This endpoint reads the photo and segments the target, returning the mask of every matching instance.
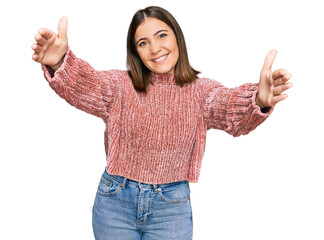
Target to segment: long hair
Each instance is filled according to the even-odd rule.
[[[131,22],[128,30],[127,43],[127,68],[128,74],[132,80],[135,90],[146,93],[146,86],[152,82],[151,77],[151,72],[143,63],[137,51],[135,43],[135,33],[139,25],[144,21],[146,17],[152,17],[160,20],[167,24],[173,31],[176,38],[179,51],[179,57],[174,69],[174,73],[175,79],[176,84],[183,86],[183,84],[190,83],[196,80],[200,72],[192,68],[189,62],[185,40],[181,29],[179,25],[173,16],[169,12],[164,9],[160,7],[155,6],[151,6],[144,9],[139,10],[135,13]]]

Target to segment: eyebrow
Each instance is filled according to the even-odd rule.
[[[168,32],[168,30],[162,29],[160,31],[159,29],[156,33],[155,32],[153,36],[155,36],[160,33],[164,31],[167,32]],[[136,45],[142,40],[146,40],[147,39],[145,36],[144,38],[140,38],[136,43]]]

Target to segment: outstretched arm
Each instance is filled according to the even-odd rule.
[[[58,29],[58,34],[48,29],[43,28],[39,29],[38,33],[35,37],[37,43],[32,45],[32,48],[35,52],[32,57],[34,61],[41,63],[42,70],[44,71],[44,75],[49,84],[55,92],[73,106],[90,114],[92,114],[106,120],[113,105],[116,96],[120,88],[119,85],[120,80],[116,71],[96,71],[88,62],[76,57],[68,45],[67,36],[67,21],[66,17],[62,17],[59,22]]]
[[[245,135],[252,131],[269,117],[273,110],[274,107],[261,109],[256,103],[255,101],[258,90],[258,84],[247,83],[235,88],[229,88],[225,87],[216,81],[210,79],[206,79],[204,86],[205,97],[204,98],[204,118],[208,129],[216,129],[223,130],[235,137],[242,135]]]
[[[272,64],[277,54],[276,50],[271,50],[265,58],[264,65],[262,69],[259,83],[255,84],[247,83],[235,88],[227,88],[215,81],[210,80],[204,81],[204,89],[205,93],[204,102],[204,118],[207,126],[207,130],[211,128],[223,130],[236,137],[247,134],[253,130],[269,117],[277,103],[287,98],[287,94],[281,94],[293,85],[290,83],[285,83],[291,78],[291,74],[287,73],[286,69],[279,69],[273,72],[271,70]]]

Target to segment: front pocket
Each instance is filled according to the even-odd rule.
[[[104,196],[112,196],[116,194],[117,194],[120,189],[120,185],[114,182],[107,179],[102,176],[97,190],[98,194]]]
[[[188,201],[190,197],[190,191],[189,184],[186,182],[181,182],[181,183],[161,188],[161,191],[159,191],[159,195],[161,199],[165,202],[172,203],[178,203]]]

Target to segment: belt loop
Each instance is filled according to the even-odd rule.
[[[153,185],[154,191],[155,192],[157,192],[158,187],[157,184],[155,184]]]
[[[127,179],[128,178],[124,177],[123,182],[123,187],[122,185],[123,189],[125,189],[126,185]]]

